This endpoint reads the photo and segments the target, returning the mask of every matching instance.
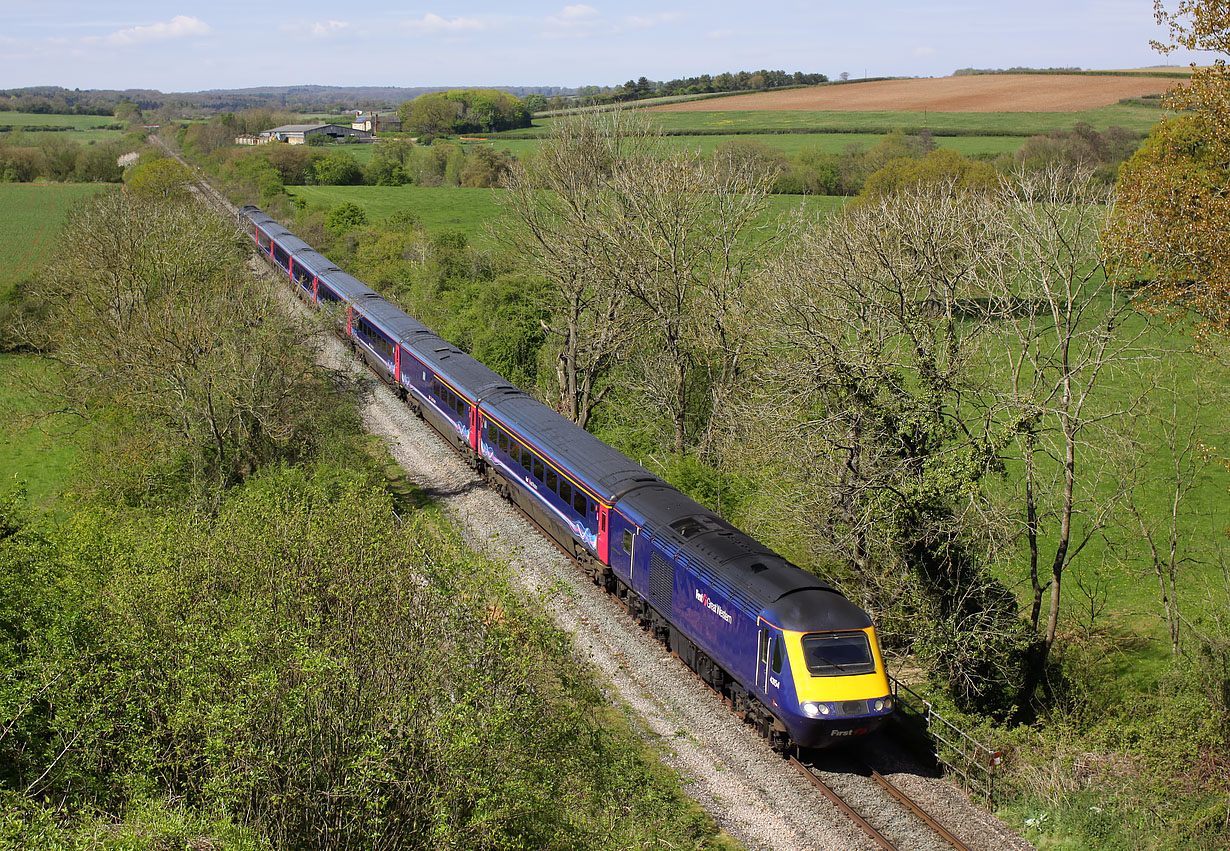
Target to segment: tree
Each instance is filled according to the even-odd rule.
[[[134,480],[123,483],[138,500],[162,478],[215,493],[275,459],[294,458],[311,447],[328,406],[320,404],[329,396],[314,369],[315,334],[292,321],[270,288],[241,276],[241,246],[230,223],[204,212],[193,199],[110,192],[74,209],[69,218],[56,259],[30,287],[30,294],[45,307],[46,319],[21,329],[28,344],[63,367],[52,373],[48,388],[66,410],[88,421],[111,418],[139,423],[128,444],[107,450],[129,456],[115,471],[132,471],[132,458],[142,459]],[[100,470],[99,483],[106,485],[109,477]]]
[[[609,375],[627,348],[640,319],[628,306],[625,291],[605,278],[595,262],[597,252],[608,250],[600,237],[603,230],[601,198],[615,164],[631,150],[645,143],[644,135],[628,131],[628,115],[619,111],[608,113],[585,113],[557,120],[531,162],[515,161],[505,179],[509,191],[502,199],[511,214],[499,231],[501,240],[517,255],[525,259],[529,268],[549,283],[544,295],[549,319],[542,320],[543,330],[556,342],[555,385],[550,395],[554,408],[584,428],[610,391]]]
[[[1011,253],[1011,236],[995,198],[949,183],[918,185],[850,207],[826,220],[800,219],[764,273],[756,309],[747,316],[754,345],[740,393],[727,416],[727,461],[751,474],[773,497],[759,502],[760,515],[753,522],[800,548],[876,616],[888,639],[912,645],[964,706],[1002,712],[1015,698],[1026,632],[1011,591],[987,576],[986,562],[1007,543],[993,506],[981,497],[987,481],[1003,470],[1000,456],[1007,437],[989,426],[996,395],[987,380],[986,344],[991,318],[980,302]]]
[[[140,197],[155,197],[166,198],[186,196],[193,181],[193,177],[190,170],[177,160],[167,157],[162,157],[140,164],[126,175],[126,185],[133,194]]]
[[[1117,189],[1116,221],[1110,237],[1117,250],[1118,272],[1124,277],[1146,281],[1157,302],[1197,313],[1206,330],[1230,331],[1230,198],[1224,190],[1230,178],[1230,73],[1223,58],[1208,68],[1194,68],[1189,84],[1169,93],[1167,104],[1177,111],[1164,117],[1141,150],[1122,169]],[[1224,0],[1181,0],[1172,14],[1157,0],[1154,10],[1159,23],[1170,27],[1170,42],[1153,46],[1165,53],[1181,47],[1230,55],[1230,8]]]
[[[731,378],[743,347],[730,323],[757,257],[750,235],[763,208],[770,175],[732,170],[722,161],[665,149],[658,134],[641,117],[616,112],[581,115],[555,125],[559,130],[536,162],[536,172],[515,168],[509,180],[510,202],[517,226],[506,232],[507,241],[534,259],[535,267],[558,285],[552,313],[560,319],[552,332],[563,340],[559,375],[561,408],[583,423],[607,391],[594,384],[610,371],[613,355],[628,345],[633,332],[639,332],[630,378],[640,409],[665,412],[674,454],[681,456],[707,432],[715,391]]]
[[[1022,688],[1019,705],[1025,718],[1032,709],[1036,688],[1042,684],[1051,651],[1058,637],[1064,575],[1093,538],[1104,530],[1126,490],[1108,451],[1116,442],[1112,427],[1139,401],[1116,388],[1138,386],[1128,378],[1148,357],[1142,342],[1147,325],[1140,321],[1131,293],[1107,275],[1103,247],[1107,196],[1090,169],[1051,168],[1040,172],[1018,172],[1002,196],[1015,248],[998,288],[990,293],[1000,351],[996,359],[1005,381],[1003,408],[1019,454],[1015,462],[1022,467],[1015,519],[1027,544],[1033,599],[1029,621],[1037,631],[1045,601],[1048,616]]]
[[[893,159],[877,171],[868,176],[861,195],[865,200],[900,191],[907,187],[934,184],[949,184],[966,188],[976,192],[991,192],[997,188],[999,181],[994,168],[988,164],[971,160],[953,150],[945,148],[932,150],[923,159],[905,158]]]
[[[334,207],[329,211],[326,222],[327,229],[336,237],[367,224],[368,220],[366,213],[363,208],[353,202],[346,201]]]
[[[313,164],[315,183],[322,185],[357,185],[363,183],[363,171],[353,157],[343,151],[334,151],[317,160]]]

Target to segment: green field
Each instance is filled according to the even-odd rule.
[[[47,416],[50,401],[32,395],[30,388],[49,368],[47,363],[29,355],[0,355],[0,491],[9,489],[17,478],[27,482],[33,505],[49,509],[77,455],[68,418]],[[95,185],[51,184],[0,184],[0,298],[7,294],[13,284],[27,276],[53,255],[57,235],[73,202],[101,191],[106,187]]]
[[[798,133],[794,134],[746,134],[683,136],[670,136],[666,138],[667,145],[699,151],[706,155],[711,154],[719,145],[734,140],[754,140],[779,149],[792,158],[805,150],[816,150],[828,154],[844,153],[852,144],[868,149],[884,138],[883,133],[838,133],[824,134]],[[1020,136],[962,136],[933,138],[938,147],[953,149],[965,156],[1011,154],[1021,147],[1023,140]],[[518,157],[534,151],[540,140],[493,138],[491,143],[497,151],[508,150]]]
[[[395,212],[407,210],[417,215],[426,229],[432,231],[451,228],[461,230],[472,239],[483,242],[488,232],[488,226],[502,214],[498,199],[502,190],[407,186],[393,187],[371,186],[301,186],[287,187],[288,193],[297,198],[302,198],[311,206],[330,208],[345,201],[351,201],[362,207],[371,221],[378,222]],[[848,199],[824,196],[779,195],[768,198],[770,215],[785,213],[800,206],[820,212],[828,212],[839,207]]]
[[[109,128],[120,124],[113,115],[70,115],[14,112],[4,111],[0,113],[0,127],[10,126],[15,128],[35,127],[60,127],[78,130]]]
[[[1113,125],[1145,134],[1164,114],[1154,107],[1115,105],[1074,112],[1003,112],[991,113],[808,111],[654,112],[645,114],[668,133],[684,135],[718,133],[884,133],[899,129],[910,131],[928,129],[938,135],[1026,136],[1070,129],[1078,122],[1087,122],[1100,132]],[[532,128],[490,135],[493,141],[509,138],[533,138],[548,133],[552,119],[537,119]]]
[[[7,292],[14,283],[29,275],[51,254],[56,236],[69,209],[77,200],[101,192],[105,187],[95,184],[0,184],[0,260],[0,296]]]

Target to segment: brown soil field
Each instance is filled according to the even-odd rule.
[[[999,74],[936,78],[893,80],[822,86],[734,96],[652,107],[651,111],[675,112],[688,111],[915,111],[958,112],[1059,112],[1078,111],[1117,103],[1120,99],[1164,92],[1180,82],[1172,78],[1116,76]]]

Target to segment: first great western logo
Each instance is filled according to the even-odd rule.
[[[707,593],[704,593],[698,589],[695,593],[696,600],[704,607],[730,625],[733,621],[733,616],[719,604],[711,599]]]

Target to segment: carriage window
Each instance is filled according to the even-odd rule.
[[[509,450],[509,438],[506,432],[500,431],[498,433],[498,444],[501,450],[508,452]]]
[[[573,499],[573,505],[575,510],[582,516],[587,516],[588,501],[585,494],[582,491],[578,490],[574,492]]]
[[[547,489],[553,492],[557,490],[558,484],[558,477],[556,471],[552,468],[547,468],[546,473],[545,482]]]
[[[533,473],[534,477],[541,481],[544,479],[544,467],[542,461],[536,458],[533,460]]]
[[[567,481],[561,480],[559,490],[560,497],[566,504],[570,504],[572,497],[572,490],[571,483]]]
[[[532,454],[527,448],[523,447],[522,450],[521,461],[521,465],[526,471],[530,471],[533,458],[532,459]]]

